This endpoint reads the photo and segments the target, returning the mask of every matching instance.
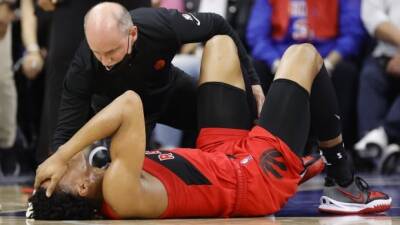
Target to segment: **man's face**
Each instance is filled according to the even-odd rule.
[[[131,50],[130,48],[136,39],[136,28],[134,27],[128,31],[122,32],[119,28],[115,27],[114,31],[101,34],[96,34],[97,32],[87,28],[86,33],[86,37],[90,48],[97,59],[105,66],[107,70],[111,70],[113,66],[122,61],[126,54],[130,54]]]
[[[93,198],[100,198],[102,190],[102,181],[104,174],[105,170],[104,170],[90,166],[85,153],[81,152],[74,156],[69,162],[67,171],[61,179],[57,187],[59,190],[77,195],[84,197]],[[42,183],[42,187],[47,188],[49,181]]]
[[[3,39],[7,31],[9,23],[11,23],[11,22],[13,18],[13,13],[8,4],[4,3],[0,3],[0,40]]]

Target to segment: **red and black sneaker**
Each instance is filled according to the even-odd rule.
[[[320,199],[320,203],[319,210],[323,212],[335,214],[367,214],[378,213],[386,211],[390,209],[392,200],[387,194],[381,192],[375,191],[370,190],[368,185],[366,181],[359,177],[355,177],[354,181],[346,187],[342,187],[337,184],[334,180],[330,178],[326,178],[325,186],[324,188],[322,197]]]
[[[299,182],[299,184],[301,184],[305,182],[319,174],[323,171],[325,167],[325,163],[323,162],[322,157],[318,155],[319,156],[308,155],[310,156],[303,157],[302,159],[304,167],[304,170],[302,174],[301,175],[302,178],[301,179]]]

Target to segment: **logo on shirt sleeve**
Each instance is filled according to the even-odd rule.
[[[193,21],[195,22],[197,26],[200,26],[201,22],[200,24],[199,18],[198,20],[192,13],[184,13],[181,15],[185,18],[184,19],[188,20]]]
[[[158,59],[154,64],[154,69],[158,71],[163,69],[165,67],[166,63],[167,62],[163,59]]]

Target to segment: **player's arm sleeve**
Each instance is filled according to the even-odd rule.
[[[91,95],[90,84],[90,70],[87,69],[88,66],[80,55],[82,49],[80,48],[72,61],[63,84],[61,100],[58,112],[58,119],[56,128],[54,133],[52,145],[52,150],[55,151],[63,144],[69,140],[85,123],[89,119]]]
[[[229,24],[222,16],[212,13],[181,13],[176,10],[165,10],[166,17],[169,22],[169,27],[174,34],[179,44],[198,42],[205,42],[216,35],[227,35],[231,37],[235,43],[238,49],[238,53],[241,64],[241,67],[245,77],[249,80],[251,84],[259,84],[259,79],[249,56],[245,48],[238,35]]]
[[[247,42],[251,49],[251,53],[254,58],[262,61],[266,63],[271,69],[274,61],[280,59],[280,55],[272,43],[271,24],[272,9],[267,0],[256,0],[253,6],[249,20],[246,33]]]

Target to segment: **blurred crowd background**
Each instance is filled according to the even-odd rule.
[[[357,172],[389,174],[399,174],[400,168],[400,97],[400,1],[390,0],[129,0],[117,1],[129,9],[141,7],[163,7],[178,10],[182,12],[212,12],[222,15],[236,31],[243,42],[252,58],[265,93],[267,92],[284,51],[290,44],[303,43],[312,43],[324,58],[324,61],[335,87],[340,106],[344,141],[356,164]],[[62,91],[63,80],[75,51],[83,37],[83,17],[90,8],[101,1],[93,0],[0,0],[0,184],[8,184],[32,181],[36,167],[51,154],[50,143],[57,121],[57,112]],[[178,146],[192,147],[195,135],[159,124],[154,131],[151,143],[152,148],[172,148]],[[172,63],[194,77],[199,76],[202,51],[202,43],[185,44]]]

